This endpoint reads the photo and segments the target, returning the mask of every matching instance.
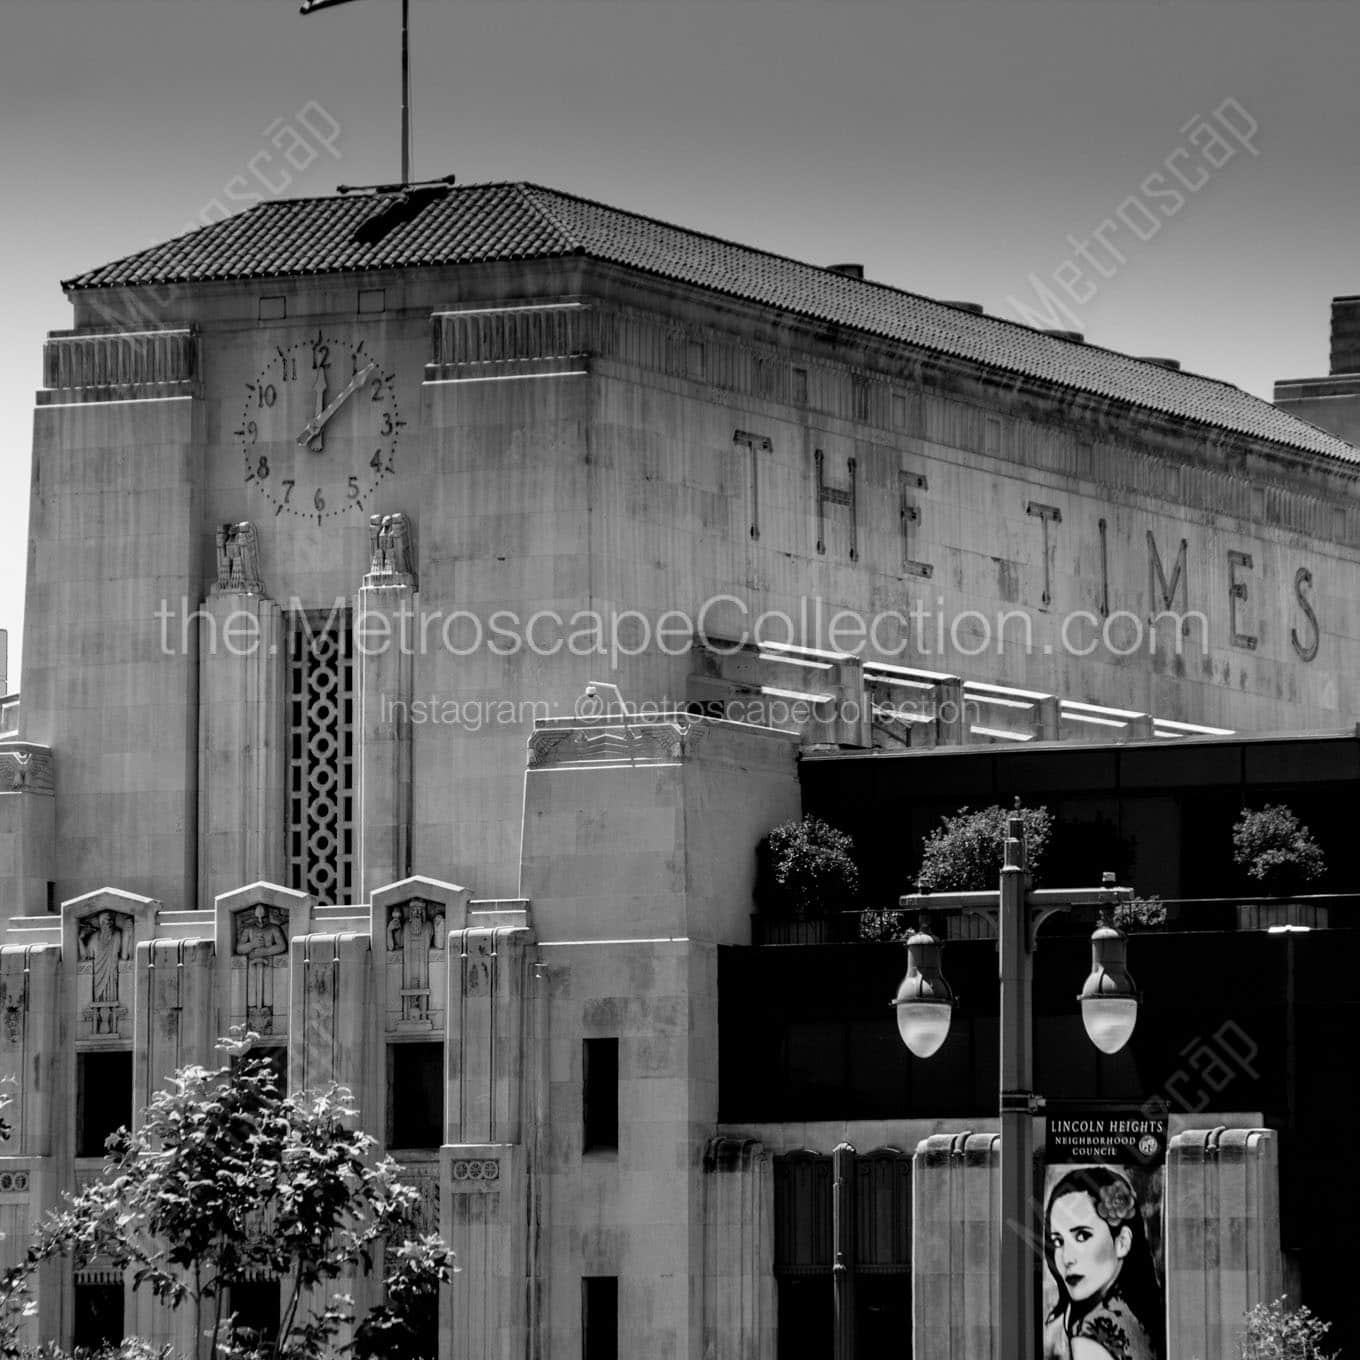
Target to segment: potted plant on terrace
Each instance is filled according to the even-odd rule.
[[[853,837],[817,817],[808,815],[776,825],[757,846],[757,900],[766,942],[817,943],[827,938],[830,913],[852,905],[859,895],[860,881]]]
[[[964,807],[925,837],[922,862],[914,890],[925,893],[996,890],[1003,862],[1007,820],[1013,810],[994,805],[976,810]],[[1036,876],[1053,829],[1053,820],[1046,808],[1022,808],[1017,798],[1015,809],[1024,821],[1029,869]],[[903,911],[887,908],[868,911],[861,916],[860,937],[875,940],[905,939],[912,932]],[[981,938],[992,934],[986,921],[974,915],[962,915],[949,919],[949,938]]]
[[[1283,899],[1301,892],[1325,874],[1325,857],[1312,834],[1287,805],[1275,804],[1256,810],[1243,810],[1232,830],[1234,862],[1266,896]],[[1239,929],[1263,929],[1275,925],[1326,926],[1328,908],[1309,903],[1279,901],[1241,904],[1238,908]]]

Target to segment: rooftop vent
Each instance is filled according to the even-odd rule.
[[[1139,356],[1142,362],[1147,363],[1170,370],[1177,371],[1181,369],[1181,361],[1172,358],[1160,356]]]
[[[983,304],[969,301],[951,300],[941,300],[943,305],[977,315],[983,315],[985,310]]]
[[[827,271],[860,280],[865,278],[865,266],[860,263],[842,263],[829,266]]]
[[[1045,328],[1043,333],[1075,343],[1084,343],[1085,338],[1083,332],[1053,328]]]

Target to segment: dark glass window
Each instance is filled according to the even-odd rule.
[[[79,1052],[77,1062],[77,1112],[76,1157],[103,1157],[105,1139],[119,1127],[132,1127],[133,1054],[129,1051]]]
[[[230,1287],[229,1304],[235,1314],[237,1330],[246,1329],[253,1333],[260,1347],[272,1344],[277,1338],[280,1313],[280,1286],[278,1280],[262,1280],[236,1283]]]
[[[619,1042],[617,1038],[593,1038],[584,1040],[583,1079],[583,1151],[618,1148],[618,1118]]]
[[[911,1159],[898,1149],[882,1149],[861,1157],[848,1150],[843,1181],[836,1183],[832,1157],[804,1151],[774,1159],[774,1270],[777,1288],[777,1360],[866,1360],[909,1351],[911,1330],[910,1227]],[[854,1322],[836,1334],[837,1287]],[[839,1258],[848,1266],[839,1286],[834,1283],[833,1263]],[[839,1217],[834,1212],[833,1197],[844,1196]]]
[[[116,1345],[124,1339],[124,1289],[122,1283],[86,1283],[76,1282],[74,1290],[73,1347],[96,1348]]]
[[[582,1278],[582,1360],[618,1360],[618,1278],[611,1276]]]
[[[443,1142],[444,1114],[444,1047],[442,1043],[419,1042],[388,1045],[387,1146],[401,1149],[437,1149]]]

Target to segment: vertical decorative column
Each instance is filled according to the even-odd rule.
[[[1166,1175],[1165,1209],[1168,1336],[1174,1338],[1178,1354],[1199,1356],[1204,1360],[1236,1360],[1243,1314],[1257,1303],[1270,1301],[1284,1293],[1280,1233],[1277,1136],[1264,1129],[1217,1129],[1177,1133],[1169,1142]]]
[[[403,879],[411,872],[411,702],[413,695],[416,593],[413,528],[406,514],[399,512],[370,518],[370,568],[357,595],[354,624],[359,718],[359,766],[357,807],[359,862],[356,899],[362,901],[377,887]]]
[[[912,1354],[939,1360],[974,1360],[996,1354],[999,1311],[998,1292],[1001,1231],[999,1197],[999,1135],[963,1133],[928,1137],[917,1146],[912,1169]]]
[[[199,902],[206,907],[220,895],[246,883],[284,880],[285,772],[284,636],[280,607],[263,592],[256,527],[247,521],[219,526],[216,533],[217,577],[202,608],[199,624]]]
[[[48,883],[55,878],[55,811],[56,805],[52,754],[48,748],[28,742],[9,740],[0,743],[0,912],[6,918],[43,915],[48,909]]]
[[[704,1152],[704,1356],[709,1360],[775,1360],[776,1326],[772,1210],[774,1195],[771,1158],[763,1144],[756,1140],[721,1136],[711,1139]]]
[[[217,1018],[214,984],[215,949],[213,939],[162,938],[139,941],[136,952],[136,984],[133,1118],[140,1123],[143,1108],[165,1084],[168,1075],[184,1065],[195,1064],[211,1068],[222,1061],[216,1050]]]
[[[0,1146],[0,1266],[6,1267],[21,1260],[32,1228],[47,1210],[57,1207],[62,1185],[58,1172],[70,1150],[62,1137],[67,1126],[62,1118],[60,1080],[65,1068],[60,1050],[62,985],[61,950],[47,943],[7,945],[0,949],[0,1077],[12,1079],[12,1101],[6,1116],[14,1129],[9,1142]],[[37,1279],[38,1314],[27,1326],[28,1342],[60,1340],[63,1264],[55,1260],[41,1266]]]

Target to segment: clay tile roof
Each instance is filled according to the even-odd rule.
[[[1208,426],[1351,462],[1360,462],[1360,449],[1227,383],[1164,367],[991,316],[980,315],[889,286],[865,281],[533,184],[492,182],[437,191],[276,200],[66,280],[66,290],[277,277],[554,257],[579,254],[828,323]]]

